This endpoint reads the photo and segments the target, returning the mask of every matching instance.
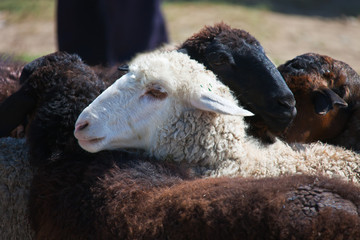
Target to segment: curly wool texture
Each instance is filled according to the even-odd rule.
[[[164,157],[173,159],[178,162],[185,161],[191,164],[196,174],[208,176],[235,176],[240,175],[245,177],[250,176],[262,177],[267,176],[277,176],[297,173],[312,174],[320,174],[332,177],[339,177],[354,182],[360,182],[360,156],[355,152],[339,147],[326,144],[320,142],[309,144],[298,144],[291,146],[279,140],[273,144],[268,146],[262,145],[253,138],[246,135],[245,130],[245,125],[241,117],[229,116],[197,111],[187,111],[177,121],[173,121],[160,130],[158,141],[150,152],[157,157]]]
[[[177,119],[172,117],[170,122],[164,125],[159,134],[159,140],[151,151],[152,154],[158,157],[166,154],[174,160],[179,162],[185,159],[190,163],[194,165],[213,166],[225,159],[235,160],[244,150],[241,145],[230,144],[235,141],[241,141],[241,137],[245,137],[245,133],[238,130],[245,127],[243,121],[236,121],[236,117],[227,117],[228,120],[235,120],[234,124],[223,124],[226,122],[219,122],[227,116],[220,116],[214,113],[199,111],[186,111]]]
[[[0,223],[0,239],[20,239],[24,240],[33,238],[34,234],[30,227],[28,219],[28,212],[27,208],[31,181],[33,176],[29,163],[27,155],[27,148],[24,139],[4,138],[0,138],[0,210],[1,214]]]

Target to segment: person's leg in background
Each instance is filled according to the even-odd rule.
[[[76,53],[81,56],[87,64],[94,65],[106,62],[106,38],[104,17],[100,13],[103,11],[99,11],[99,0],[58,0],[57,17],[57,27],[58,49],[61,51],[65,51],[71,53]]]
[[[58,38],[59,50],[78,54],[83,58],[85,62],[91,65],[101,64],[106,65],[110,65],[129,60],[137,53],[154,49],[164,43],[168,42],[168,38],[165,21],[162,14],[160,6],[160,0],[58,0]]]

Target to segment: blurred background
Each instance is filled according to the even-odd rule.
[[[210,25],[222,21],[234,27],[246,30],[258,39],[276,65],[280,64],[301,54],[309,52],[314,52],[327,55],[347,63],[360,73],[360,0],[222,0],[190,0],[186,1],[170,0],[164,0],[161,5],[165,17],[171,43],[180,43],[198,31],[205,25]],[[56,29],[56,0],[0,0],[0,52],[14,55],[16,58],[27,61],[57,50]]]

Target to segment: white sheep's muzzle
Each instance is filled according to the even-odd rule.
[[[99,125],[95,126],[91,120],[93,118],[90,118],[87,112],[83,112],[79,117],[75,125],[75,129],[74,134],[75,136],[78,140],[79,145],[84,149],[90,152],[97,152],[101,150],[102,150],[103,145],[105,145],[107,141],[105,134],[101,136],[96,133],[100,132],[104,132],[101,126]],[[91,124],[91,127],[88,126]]]
[[[144,89],[139,86],[139,82],[135,80],[134,74],[126,74],[107,89],[100,95],[86,108],[85,108],[76,121],[74,134],[82,148],[90,152],[97,152],[103,150],[109,150],[123,148],[138,148],[145,149],[149,146],[150,138],[157,125],[161,123],[164,115],[163,109],[167,110],[168,106],[165,99],[162,101],[155,101],[144,95]]]

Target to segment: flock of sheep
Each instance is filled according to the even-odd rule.
[[[47,55],[26,64],[3,59],[0,65],[0,182],[1,239],[360,239],[360,169],[358,111],[360,96],[360,76],[346,63],[315,53],[301,55],[276,68],[268,58],[259,42],[247,32],[222,23],[205,27],[175,49],[162,49],[140,54],[119,70],[88,66],[78,56],[60,52]]]

